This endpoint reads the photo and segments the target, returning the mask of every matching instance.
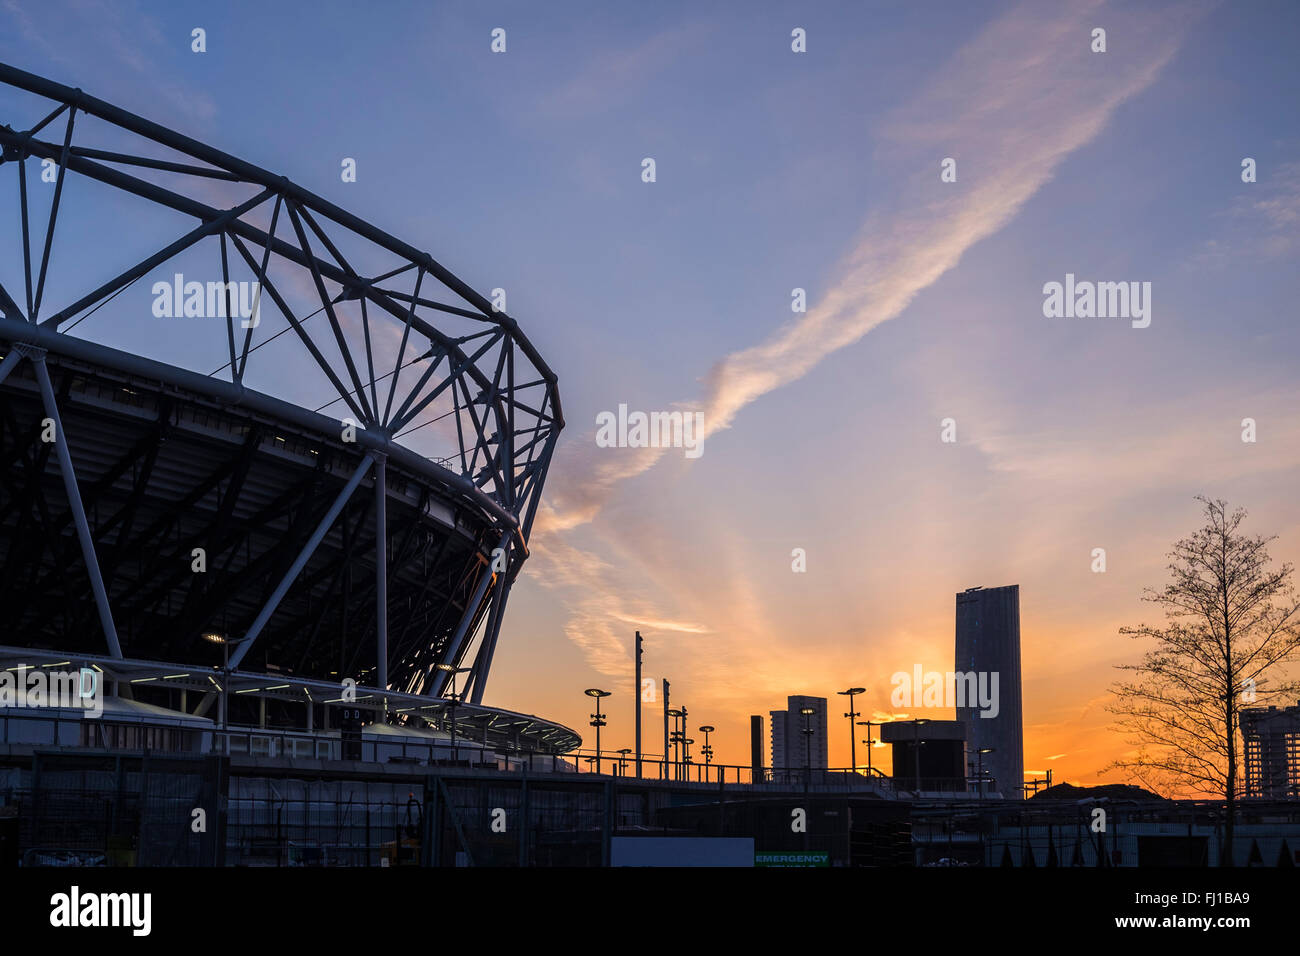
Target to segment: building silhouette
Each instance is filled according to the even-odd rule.
[[[788,697],[786,710],[770,712],[771,730],[771,766],[775,770],[828,769],[827,698],[793,695]],[[804,708],[811,708],[816,712],[806,716],[799,711]],[[813,733],[804,733],[805,727]]]
[[[971,588],[956,594],[955,671],[998,674],[998,704],[996,717],[983,717],[978,706],[956,707],[956,717],[967,724],[968,762],[974,766],[976,752],[983,748],[994,748],[994,752],[984,755],[982,762],[987,775],[993,778],[995,788],[1010,800],[1023,795],[1023,735],[1021,689],[1019,585],[992,588]]]
[[[880,741],[891,746],[894,785],[899,790],[918,792],[966,792],[968,776],[966,766],[966,724],[957,720],[927,720],[923,722],[916,720],[886,722],[880,725]]]
[[[1276,707],[1243,709],[1239,715],[1245,754],[1245,795],[1249,797],[1280,799],[1293,799],[1300,796],[1300,702],[1295,706],[1280,709]]]

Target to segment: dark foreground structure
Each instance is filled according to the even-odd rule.
[[[811,856],[821,865],[905,866],[911,863],[908,807],[869,793],[794,795],[782,787],[696,785],[585,774],[394,766],[325,769],[315,775],[298,766],[215,757],[185,759],[139,754],[93,757],[65,754],[37,755],[30,770],[11,778],[22,786],[0,791],[10,813],[0,818],[1,865],[506,866],[610,866],[614,838],[673,838],[678,856],[716,837],[749,838],[745,865],[753,865],[757,853],[781,859]],[[219,807],[202,834],[192,831],[195,807]],[[792,806],[808,812],[808,831],[796,834],[790,827]]]
[[[1222,804],[1043,793],[1031,800],[979,799],[976,794],[913,794],[878,785],[821,778],[804,791],[798,780],[768,779],[757,783],[691,782],[574,772],[573,764],[537,757],[510,770],[467,761],[459,765],[124,752],[35,751],[22,760],[11,746],[0,770],[0,866],[267,866],[271,867],[680,865],[934,867],[1204,867],[1221,865]],[[1239,816],[1233,859],[1235,866],[1292,867],[1300,862],[1300,804],[1246,800]],[[1095,829],[1098,808],[1105,811],[1105,830]]]

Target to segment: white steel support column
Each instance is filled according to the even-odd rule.
[[[376,608],[378,687],[388,689],[388,609],[386,499],[386,455],[376,454],[374,469],[376,542]]]
[[[3,383],[7,376],[22,358],[22,353],[11,344],[10,350],[6,355],[3,361],[0,361],[0,383]]]
[[[459,652],[477,610],[494,576],[491,557],[484,569],[473,595],[464,610],[458,627],[443,656],[443,663],[454,666]],[[430,692],[432,696],[441,695],[451,676],[448,671],[436,670]],[[503,550],[508,547],[512,531],[507,530],[499,541],[498,549]]]
[[[375,459],[373,452],[367,452],[346,484],[270,597],[240,643],[239,649],[229,663],[230,670],[236,669],[256,640],[294,581],[323,539]]]
[[[66,437],[59,415],[51,382],[43,353],[31,356],[47,416],[53,421],[55,432],[55,445],[65,488],[102,626],[111,655],[119,660],[123,657],[84,508],[72,463]]]

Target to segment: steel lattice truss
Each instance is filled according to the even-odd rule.
[[[0,93],[23,91],[25,105],[45,103],[30,116],[0,115],[0,196],[15,196],[23,262],[0,264],[0,340],[10,344],[0,368],[0,383],[26,358],[31,370],[12,377],[9,388],[26,387],[32,414],[57,418],[70,393],[108,387],[96,369],[131,377],[121,390],[141,380],[159,383],[148,404],[155,426],[124,436],[123,462],[83,475],[76,435],[41,449],[32,438],[34,424],[13,416],[23,402],[7,400],[6,447],[14,475],[41,475],[54,455],[68,490],[69,510],[60,520],[77,528],[86,576],[111,653],[123,656],[113,617],[118,597],[111,567],[104,584],[104,553],[149,546],[127,540],[122,511],[138,488],[158,441],[195,395],[221,409],[242,409],[248,453],[209,481],[218,529],[236,551],[240,485],[274,433],[276,421],[323,441],[309,450],[319,464],[297,489],[285,485],[280,511],[244,517],[244,524],[283,522],[284,534],[262,569],[282,585],[259,589],[238,626],[245,639],[231,664],[243,659],[264,632],[282,630],[282,643],[297,640],[292,627],[307,626],[332,581],[316,550],[323,544],[352,560],[368,513],[356,488],[369,476],[377,494],[368,525],[376,580],[370,598],[379,663],[377,687],[438,694],[482,624],[484,631],[470,681],[480,700],[511,584],[522,564],[550,458],[564,421],[555,376],[510,316],[426,254],[285,179],[78,91],[0,64]],[[408,478],[473,519],[473,560],[466,569],[426,570],[455,617],[424,642],[394,647],[390,681],[387,618],[395,603],[432,600],[400,563],[417,555],[426,500],[394,515],[399,527],[387,527],[394,484]],[[206,281],[208,307],[216,284],[219,317],[202,320],[208,359],[225,363],[210,374],[107,345],[117,336],[115,317],[142,313],[175,271]],[[148,208],[151,250],[121,264],[107,281],[91,282],[77,263],[85,240],[72,226],[83,182],[112,193],[114,207]],[[10,481],[15,527],[37,523],[43,505]],[[107,527],[89,492],[115,489],[124,503]],[[260,290],[258,320],[239,314],[238,283]],[[302,394],[276,397],[308,380],[325,390],[314,412]],[[286,598],[306,615],[287,629],[276,613]],[[190,594],[185,627],[211,626]],[[255,549],[245,544],[248,560],[228,558],[229,567],[253,567]],[[123,230],[123,246],[137,244],[143,229]],[[68,569],[69,555],[51,557]]]

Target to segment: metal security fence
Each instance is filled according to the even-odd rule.
[[[119,755],[85,757],[38,753],[33,756],[30,785],[11,796],[17,811],[20,862],[25,865],[88,865],[159,866],[198,865],[215,862],[207,813],[217,806],[216,787],[222,772],[212,759]]]
[[[231,782],[226,814],[225,862],[229,865],[272,866],[377,866],[418,863],[418,845],[423,802],[423,786],[418,784],[365,781],[297,780],[236,777]]]
[[[513,867],[645,865],[657,844],[681,854],[751,840],[754,866],[976,866],[1040,867],[1217,866],[1222,860],[1223,807],[1196,801],[992,800],[970,794],[899,800],[881,794],[760,785],[646,780],[606,775],[384,765],[362,776],[355,768],[282,767],[276,772],[246,759],[149,753],[97,754],[38,751],[25,758],[11,756],[0,765],[0,866],[245,866],[278,867],[476,866]],[[1237,866],[1293,867],[1300,862],[1300,806],[1294,801],[1245,801],[1239,808],[1232,857]],[[1098,806],[1106,809],[1104,831],[1091,826]],[[629,849],[641,838],[659,838]]]
[[[426,789],[426,865],[567,866],[597,866],[608,862],[609,844],[614,828],[612,783],[541,780],[532,777],[505,781],[437,776],[428,778]]]

